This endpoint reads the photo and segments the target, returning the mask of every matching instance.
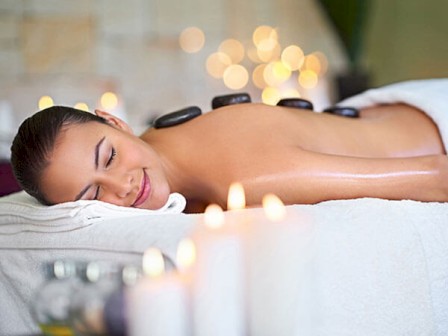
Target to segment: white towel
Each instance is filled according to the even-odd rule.
[[[168,201],[163,207],[157,210],[151,210],[119,206],[99,201],[95,201],[81,200],[73,202],[68,202],[50,206],[46,206],[41,204],[35,199],[24,191],[23,191],[0,198],[0,234],[15,234],[19,232],[29,231],[38,232],[59,232],[72,230],[98,222],[114,218],[126,217],[127,218],[140,215],[165,214],[179,214],[185,209],[186,203],[185,197],[178,193],[174,193],[170,194]]]
[[[337,105],[344,106],[349,106],[357,108],[364,108],[381,104],[405,103],[420,109],[428,115],[435,122],[439,129],[445,149],[448,149],[448,78],[439,79],[416,80],[397,83],[374,89],[367,90],[363,93],[342,101]]]

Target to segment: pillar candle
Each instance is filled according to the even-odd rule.
[[[189,316],[187,296],[187,289],[182,279],[176,272],[164,273],[163,257],[160,251],[150,248],[145,253],[143,260],[143,268],[145,275],[133,286],[128,289],[127,296],[128,336],[186,336],[191,335],[190,317]]]
[[[249,316],[250,334],[260,336],[280,335],[285,336],[306,334],[304,325],[298,325],[298,321],[304,321],[300,314],[305,302],[301,301],[304,296],[302,290],[306,279],[309,275],[306,271],[309,259],[312,234],[311,225],[293,211],[289,211],[275,195],[268,195],[264,199],[264,207],[267,214],[257,218],[251,225],[248,243],[249,257],[248,270]]]
[[[203,216],[205,221],[193,235],[193,240],[197,247],[197,259],[193,269],[192,298],[194,326],[194,336],[246,336],[246,322],[244,278],[244,260],[242,240],[237,230],[237,226],[225,224],[225,217],[221,208],[216,205],[210,205]]]

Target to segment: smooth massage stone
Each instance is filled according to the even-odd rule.
[[[156,129],[160,128],[164,128],[174,126],[188,121],[202,114],[202,112],[200,108],[196,106],[192,106],[177,111],[166,114],[157,118],[154,122],[154,126]]]
[[[251,98],[249,94],[245,93],[239,93],[237,94],[231,94],[227,95],[217,96],[212,99],[212,109],[216,109],[217,108],[229,105],[245,103],[249,103],[251,102]]]
[[[284,98],[286,99],[281,99],[277,104],[277,106],[291,107],[295,108],[313,110],[313,104],[309,101],[304,99],[296,98]]]
[[[358,118],[359,116],[359,110],[355,108],[351,107],[345,107],[333,106],[335,107],[330,107],[323,110],[323,112],[330,113],[341,116],[346,117],[354,118]]]

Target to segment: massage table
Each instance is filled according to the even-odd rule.
[[[297,278],[297,311],[290,312],[287,335],[448,335],[448,203],[420,202],[408,200],[395,201],[369,198],[351,200],[335,200],[312,205],[288,205],[288,211],[295,213],[312,227],[312,242],[303,255],[307,260],[306,274]],[[12,204],[23,204],[25,195],[19,193],[0,198],[0,335],[25,335],[40,331],[30,313],[33,297],[45,281],[44,264],[59,259],[92,261],[105,260],[127,264],[140,264],[143,252],[150,246],[158,247],[174,264],[177,245],[182,238],[189,236],[203,219],[203,215],[163,212],[125,212],[83,217],[83,211],[66,211],[71,214],[61,218],[57,225],[45,225],[38,221],[20,219],[19,213],[2,216]],[[444,131],[447,122],[443,115],[447,113],[447,80],[432,80],[424,85],[419,81],[369,91],[345,102],[357,107],[373,104],[403,101],[433,111],[431,115],[439,127],[445,144],[447,140]],[[262,215],[262,208],[241,210],[256,218]],[[285,257],[284,263],[297,262],[302,256],[293,255]],[[269,281],[260,277],[266,285],[266,291],[270,290]],[[267,309],[265,319],[271,318]],[[280,291],[278,295],[292,295]],[[430,98],[439,95],[440,100]]]

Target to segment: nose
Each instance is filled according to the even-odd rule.
[[[118,171],[109,171],[104,177],[103,183],[104,197],[108,196],[120,199],[126,198],[131,192],[133,188],[133,178],[131,174]]]

